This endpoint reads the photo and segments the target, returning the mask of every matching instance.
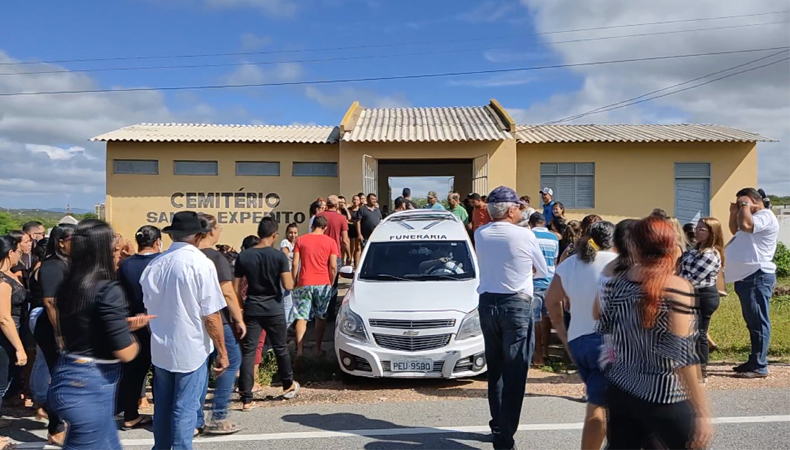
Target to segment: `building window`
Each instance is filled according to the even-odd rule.
[[[174,175],[193,175],[214,176],[218,175],[218,161],[174,161]]]
[[[335,162],[293,162],[293,176],[327,177],[337,177],[338,172],[337,163]]]
[[[675,217],[683,224],[696,222],[702,217],[707,217],[710,213],[710,163],[675,163]]]
[[[236,161],[236,176],[280,176],[280,162],[246,162]]]
[[[158,160],[127,160],[117,159],[113,161],[114,165],[114,174],[135,174],[158,175]]]
[[[554,193],[553,199],[562,203],[566,209],[594,209],[595,201],[594,191],[595,171],[594,163],[541,163],[541,188],[547,187],[552,189]]]

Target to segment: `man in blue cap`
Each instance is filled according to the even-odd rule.
[[[514,436],[518,428],[528,371],[534,346],[534,322],[532,310],[533,286],[533,277],[543,278],[548,276],[548,268],[537,239],[531,230],[515,225],[521,218],[520,206],[524,203],[512,189],[500,185],[489,194],[487,208],[493,222],[482,226],[475,231],[475,244],[480,268],[479,299],[478,311],[485,344],[485,352],[488,368],[488,399],[492,419],[490,423],[495,449],[515,449]]]
[[[540,190],[541,197],[543,201],[543,214],[546,224],[551,224],[554,219],[553,207],[555,203],[553,199],[553,191],[550,187],[545,187]]]

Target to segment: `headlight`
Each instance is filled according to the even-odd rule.
[[[344,302],[340,310],[338,317],[339,330],[344,334],[348,336],[363,340],[367,340],[368,338],[365,330],[364,323],[360,316],[353,312],[348,305],[348,302]]]
[[[482,334],[482,330],[481,330],[479,314],[477,309],[476,309],[466,315],[462,322],[455,340],[463,340],[478,336]]]

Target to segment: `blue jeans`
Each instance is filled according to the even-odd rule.
[[[225,345],[228,355],[229,365],[226,371],[221,374],[215,381],[214,393],[212,401],[211,418],[212,421],[218,421],[227,419],[228,415],[228,407],[236,380],[236,376],[241,365],[241,352],[240,347],[233,332],[231,325],[223,324]],[[198,411],[198,428],[205,426],[205,420],[203,412],[203,407],[205,401],[207,386],[203,392],[201,400],[201,406]],[[217,353],[215,349],[209,359],[206,370],[210,370]]]
[[[580,376],[585,384],[588,401],[588,403],[599,406],[605,406],[606,393],[608,384],[606,377],[600,369],[599,364],[599,360],[603,339],[602,335],[597,333],[593,333],[577,337],[567,343]]]
[[[53,374],[48,403],[69,426],[63,449],[97,449],[122,450],[114,417],[115,393],[121,370],[121,364],[99,364],[63,356],[59,361]]]
[[[154,450],[191,450],[194,431],[197,427],[196,412],[199,408],[201,399],[207,387],[208,376],[205,364],[194,371],[186,373],[171,372],[155,366],[154,388],[156,392],[156,399],[154,411]]]
[[[769,312],[769,301],[772,295],[776,280],[775,274],[758,271],[742,280],[734,283],[734,289],[740,300],[743,317],[750,335],[751,345],[751,350],[747,365],[750,371],[767,374],[768,370],[767,355],[770,341],[771,327]]]
[[[485,344],[485,352],[488,369],[488,399],[491,416],[490,426],[494,437],[494,449],[509,449],[514,447],[514,436],[518,427],[526,385],[528,370],[534,348],[533,314],[530,296],[523,294],[496,294],[482,293],[479,299],[479,316]]]
[[[40,347],[36,346],[36,355],[30,377],[30,381],[33,400],[36,404],[41,406],[46,404],[50,381],[50,375],[43,352]]]

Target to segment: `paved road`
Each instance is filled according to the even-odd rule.
[[[233,412],[233,417],[246,428],[242,433],[226,437],[200,438],[195,441],[195,448],[199,450],[270,449],[292,450],[298,448],[387,450],[392,449],[491,449],[487,436],[487,403],[483,398],[416,402],[336,405],[324,404],[261,408],[248,413]],[[756,390],[720,391],[710,393],[714,411],[717,418],[715,448],[728,449],[786,449],[790,440],[790,391],[783,389],[760,389]],[[584,405],[564,398],[531,396],[526,399],[521,421],[522,429],[517,436],[519,448],[558,449],[578,449]],[[21,418],[9,432],[13,438],[29,442],[19,448],[42,448],[43,425]],[[146,429],[120,433],[126,448],[137,450],[152,447],[152,435]]]

